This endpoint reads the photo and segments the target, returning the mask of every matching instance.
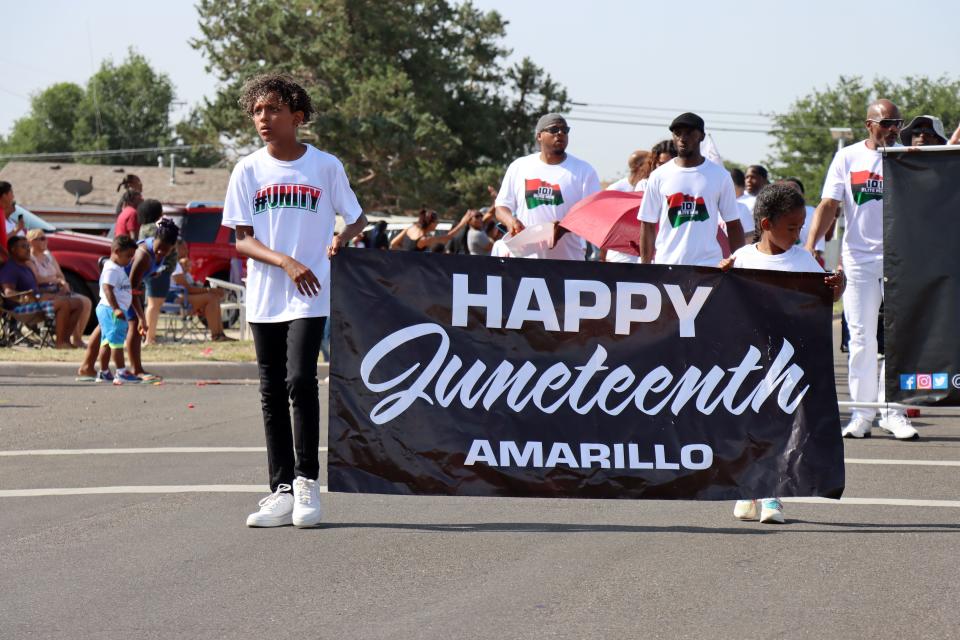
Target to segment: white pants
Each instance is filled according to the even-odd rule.
[[[851,399],[856,402],[885,402],[885,362],[878,367],[877,323],[879,311],[883,298],[883,261],[862,264],[845,263],[844,268],[847,279],[847,285],[843,297],[843,307],[849,331],[849,352],[848,379]],[[852,418],[860,417],[872,422],[877,412],[875,408],[852,408]],[[881,418],[900,412],[890,409],[881,409]]]

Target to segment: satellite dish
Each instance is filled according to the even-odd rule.
[[[78,180],[74,179],[65,181],[63,186],[67,192],[75,195],[75,204],[80,204],[80,198],[92,192],[93,188],[93,177],[91,176],[88,181]]]

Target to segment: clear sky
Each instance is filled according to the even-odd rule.
[[[529,56],[567,88],[574,101],[592,105],[573,109],[570,152],[592,162],[604,180],[622,176],[627,155],[635,148],[647,148],[667,136],[666,123],[679,111],[692,110],[703,115],[723,157],[745,164],[764,160],[770,139],[762,133],[725,131],[720,128],[763,129],[768,120],[762,114],[784,110],[798,97],[835,83],[840,75],[903,77],[920,74],[935,76],[960,73],[960,4],[922,0],[906,3],[874,0],[870,3],[816,0],[799,3],[744,0],[737,2],[682,1],[581,1],[475,0],[482,9],[497,9],[509,22],[505,44],[513,50],[513,59]],[[173,80],[179,99],[193,105],[213,93],[216,81],[205,72],[203,57],[189,46],[188,38],[200,36],[192,1],[98,0],[74,1],[34,0],[4,6],[5,39],[0,54],[0,130],[7,134],[15,120],[29,112],[29,96],[58,81],[84,83],[105,56],[120,62],[131,45]],[[585,118],[653,123],[649,126],[588,122]]]

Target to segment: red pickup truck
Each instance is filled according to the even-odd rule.
[[[188,244],[192,262],[192,275],[199,284],[209,277],[230,281],[232,261],[238,257],[235,247],[235,234],[233,230],[222,226],[222,202],[192,202],[182,206],[165,204],[164,215],[174,220],[181,229],[181,235]],[[40,217],[18,205],[16,210],[10,217],[14,222],[22,216],[27,230],[35,228],[44,229],[48,239],[48,249],[60,265],[72,290],[88,296],[95,307],[99,297],[99,262],[102,257],[110,255],[111,240],[104,237],[61,230],[45,221]],[[243,261],[237,260],[234,271],[243,270]],[[96,320],[93,316],[88,330],[95,326]],[[236,318],[232,317],[224,318],[228,325]],[[241,275],[235,274],[235,279]]]
[[[71,289],[90,298],[95,306],[99,297],[99,259],[110,254],[111,241],[102,237],[62,230],[57,228],[31,212],[18,205],[10,217],[12,221],[16,221],[22,217],[26,230],[37,228],[43,229],[47,238],[47,247],[60,266]]]

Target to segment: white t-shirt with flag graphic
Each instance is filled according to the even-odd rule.
[[[720,220],[728,222],[740,219],[733,183],[726,169],[706,159],[701,165],[689,168],[680,167],[675,160],[658,167],[649,177],[639,213],[641,222],[660,223],[656,239],[656,263],[708,266],[717,266],[722,258],[722,252],[717,240],[717,231]]]
[[[879,151],[868,149],[865,140],[839,150],[828,169],[821,197],[841,201],[845,218],[845,231],[842,242],[842,259],[845,264],[863,264],[883,260],[883,196],[882,155]]]
[[[494,205],[507,208],[525,227],[562,220],[571,207],[584,198],[601,190],[597,173],[590,164],[569,154],[562,163],[553,165],[542,162],[539,152],[514,160],[508,167]],[[567,233],[558,241],[556,246],[543,257],[555,259],[584,260],[584,244],[581,238],[572,233]]]
[[[334,156],[306,144],[307,150],[298,160],[287,162],[272,158],[264,147],[242,159],[234,168],[229,183],[224,206],[223,225],[228,227],[251,226],[257,239],[273,250],[292,257],[310,269],[321,283],[320,294],[312,297],[301,294],[294,283],[282,268],[249,259],[247,267],[247,320],[251,322],[281,322],[302,318],[328,316],[330,311],[330,265],[326,250],[332,241],[336,214],[341,215],[348,224],[357,221],[362,211],[341,162]]]

